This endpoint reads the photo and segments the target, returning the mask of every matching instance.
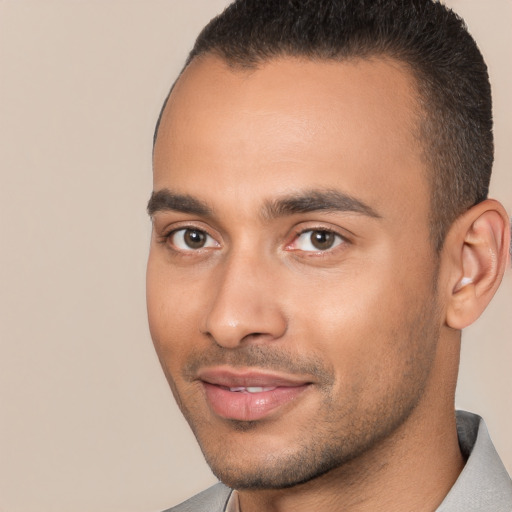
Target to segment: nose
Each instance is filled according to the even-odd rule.
[[[224,262],[222,268],[216,268],[215,289],[212,294],[213,298],[204,318],[204,325],[202,330],[220,346],[227,348],[235,348],[247,343],[274,341],[282,337],[287,329],[287,321],[276,293],[276,273],[270,269],[271,265],[265,263],[263,258],[233,255],[229,260]]]

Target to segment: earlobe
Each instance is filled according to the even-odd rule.
[[[489,303],[500,284],[507,264],[510,239],[510,234],[508,217],[502,205],[494,200],[485,200],[464,213],[456,222],[447,237],[448,249],[451,253],[451,264],[449,286],[449,296],[446,313],[447,326],[457,329],[463,329],[475,321],[481,314]]]

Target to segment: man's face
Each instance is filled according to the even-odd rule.
[[[435,297],[436,261],[432,251],[428,225],[429,195],[421,149],[417,139],[417,119],[413,80],[398,63],[381,59],[344,62],[315,62],[286,58],[269,62],[252,71],[234,70],[212,56],[193,62],[178,81],[163,115],[154,156],[153,234],[148,267],[148,304],[150,327],[156,349],[179,406],[189,422],[214,473],[232,488],[278,488],[306,481],[370,451],[392,437],[422,407],[427,407],[441,322]]]

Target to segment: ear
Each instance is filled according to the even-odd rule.
[[[449,327],[460,330],[474,322],[482,313],[494,295],[500,284],[508,262],[510,241],[510,231],[508,215],[502,205],[497,201],[488,199],[476,205],[459,217],[448,233],[443,251],[448,261],[447,297],[446,322]]]

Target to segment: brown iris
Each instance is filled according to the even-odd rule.
[[[333,245],[335,241],[335,234],[329,231],[313,231],[310,236],[311,243],[316,249],[321,250],[325,250],[330,249]]]
[[[204,232],[199,230],[187,229],[184,234],[184,241],[189,248],[194,249],[199,249],[205,246],[206,240],[206,236],[207,236]]]

